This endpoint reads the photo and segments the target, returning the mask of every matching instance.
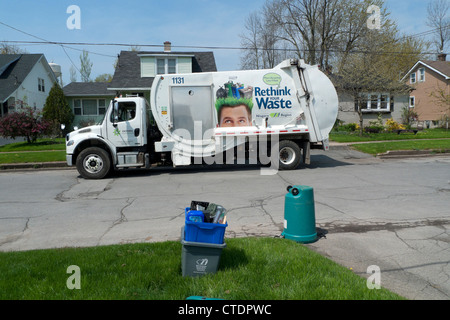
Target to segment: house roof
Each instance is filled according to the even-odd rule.
[[[115,94],[111,91],[107,90],[110,83],[108,82],[72,82],[64,87],[63,90],[65,96],[72,96],[70,97],[77,96],[112,96]]]
[[[419,65],[421,65],[430,69],[442,76],[447,80],[450,79],[450,61],[443,61],[423,60],[419,60],[407,73],[402,79],[402,81],[409,77],[410,73],[416,69]]]
[[[177,56],[192,56],[192,72],[215,72],[217,69],[213,52],[170,52],[170,53],[158,51],[121,51],[112,81],[109,85],[109,90],[126,89],[150,89],[154,79],[154,77],[141,77],[141,72],[140,55],[155,55],[168,56],[172,55]]]
[[[4,102],[14,91],[18,89],[20,85],[25,79],[29,73],[36,64],[44,55],[42,54],[0,54],[0,103]]]
[[[328,76],[332,82],[338,92],[388,92],[394,94],[406,94],[414,89],[403,82],[399,81],[393,81],[376,75],[369,78],[364,75],[355,74],[353,78],[350,79],[344,76],[340,75],[332,74],[328,74]]]

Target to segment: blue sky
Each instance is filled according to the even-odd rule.
[[[97,43],[113,43],[162,45],[164,41],[172,41],[173,51],[214,51],[217,66],[219,71],[239,69],[240,63],[240,50],[224,50],[177,48],[177,46],[226,47],[240,47],[240,35],[244,30],[244,22],[250,13],[259,9],[267,0],[183,0],[129,0],[125,1],[109,0],[39,0],[0,0],[1,7],[8,10],[0,10],[0,22],[40,38],[51,41]],[[390,18],[396,21],[402,33],[413,34],[429,30],[426,24],[426,7],[430,0],[385,0],[386,6],[390,14]],[[73,61],[79,68],[79,57],[81,52],[67,47],[65,51],[59,45],[44,45],[40,44],[26,45],[17,45],[30,53],[44,53],[48,61],[62,65],[64,84],[69,84],[69,71]],[[91,79],[102,73],[113,73],[113,63],[120,50],[129,50],[129,47],[107,46],[69,46],[80,50],[85,49],[90,52],[89,57],[93,64]],[[40,41],[35,38],[0,24],[0,41]],[[72,14],[66,12],[69,5],[77,5],[80,9],[81,29],[67,29],[67,21]],[[141,46],[141,50],[160,50],[162,49]]]

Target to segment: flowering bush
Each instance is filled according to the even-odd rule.
[[[390,131],[399,130],[404,130],[405,128],[405,126],[401,124],[400,124],[391,118],[386,121],[385,126],[386,130]]]
[[[10,138],[14,139],[17,137],[23,136],[27,138],[27,143],[35,142],[38,137],[43,135],[47,133],[50,128],[50,122],[42,118],[40,112],[36,112],[30,107],[26,107],[21,110],[17,112],[10,113],[0,119],[0,135],[5,138]]]

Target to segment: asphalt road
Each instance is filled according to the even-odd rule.
[[[326,236],[307,246],[363,276],[370,276],[369,266],[379,266],[381,285],[410,299],[439,299],[446,300],[450,298],[450,159],[449,155],[424,158],[381,160],[346,148],[327,152],[313,151],[312,165],[295,171],[285,171],[272,175],[262,175],[259,166],[170,168],[119,173],[105,180],[86,180],[81,178],[75,170],[56,170],[0,172],[0,251],[103,245],[125,243],[179,240],[181,228],[184,224],[184,209],[194,199],[222,204],[228,210],[226,238],[253,236],[279,237],[283,231],[285,194],[287,185],[306,185],[314,188],[316,226]]]

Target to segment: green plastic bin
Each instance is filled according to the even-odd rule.
[[[314,196],[313,188],[308,186],[297,185],[286,188],[288,192],[285,196],[284,221],[284,228],[282,235],[284,238],[296,241],[302,243],[309,243],[314,242],[318,239],[316,230]]]

